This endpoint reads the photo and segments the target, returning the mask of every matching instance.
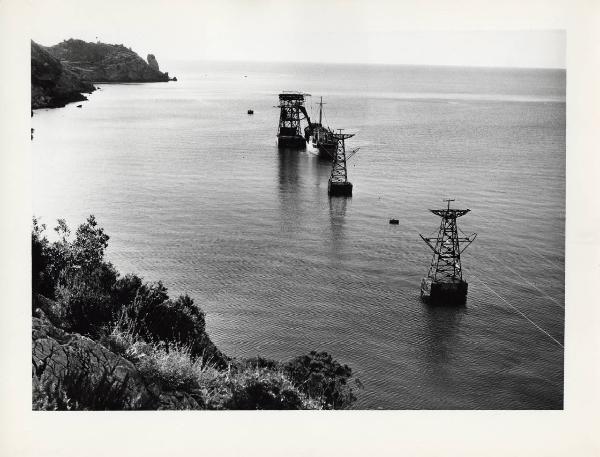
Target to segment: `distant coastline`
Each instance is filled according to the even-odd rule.
[[[87,100],[86,95],[96,90],[95,83],[159,82],[176,81],[178,78],[170,78],[168,72],[161,72],[156,57],[150,53],[145,60],[132,50],[120,44],[93,43],[75,39],[69,39],[53,46],[45,47],[31,40],[31,109],[64,107],[68,103]]]

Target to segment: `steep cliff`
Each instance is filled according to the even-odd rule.
[[[62,65],[60,61],[48,53],[44,48],[31,40],[31,108],[34,109],[46,107],[61,107],[70,102],[86,100],[86,97],[81,93],[90,93],[95,90],[93,84],[88,81],[84,81],[74,72],[68,68]]]
[[[58,44],[47,48],[48,52],[58,59],[61,63],[69,68],[83,79],[93,82],[158,82],[169,81],[168,73],[164,73],[158,70],[158,64],[153,55],[149,55],[149,64],[133,51],[121,44],[116,45],[101,43],[92,43],[70,38]]]

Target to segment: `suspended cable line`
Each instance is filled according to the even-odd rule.
[[[557,268],[561,269],[561,270],[565,267],[560,266],[557,264],[551,261],[541,254],[529,246],[526,246],[530,251],[537,255],[541,258],[548,263],[549,263]]]
[[[529,322],[535,327],[547,336],[562,348],[564,348],[563,344],[561,343],[554,337],[552,335],[537,324],[521,311],[510,303],[490,287],[482,280],[480,278],[473,276],[473,278],[477,280],[491,292],[499,298]]]

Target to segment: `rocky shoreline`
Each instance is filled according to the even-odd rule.
[[[87,100],[86,95],[96,90],[94,83],[162,82],[176,81],[176,78],[170,78],[168,72],[161,72],[156,58],[153,54],[149,54],[146,61],[133,51],[121,44],[117,45],[101,43],[92,43],[74,39],[69,39],[48,48],[31,40],[31,109],[62,107],[71,102]]]

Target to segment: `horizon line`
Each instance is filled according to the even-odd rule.
[[[490,69],[512,69],[535,70],[567,70],[566,66],[564,67],[516,66],[494,65],[464,64],[426,63],[406,63],[384,62],[332,62],[299,60],[257,60],[225,59],[203,58],[196,59],[182,58],[167,58],[160,60],[175,62],[187,62],[234,63],[250,64],[254,63],[263,64],[300,64],[323,65],[354,65],[377,66],[402,66],[425,67],[473,68]]]

